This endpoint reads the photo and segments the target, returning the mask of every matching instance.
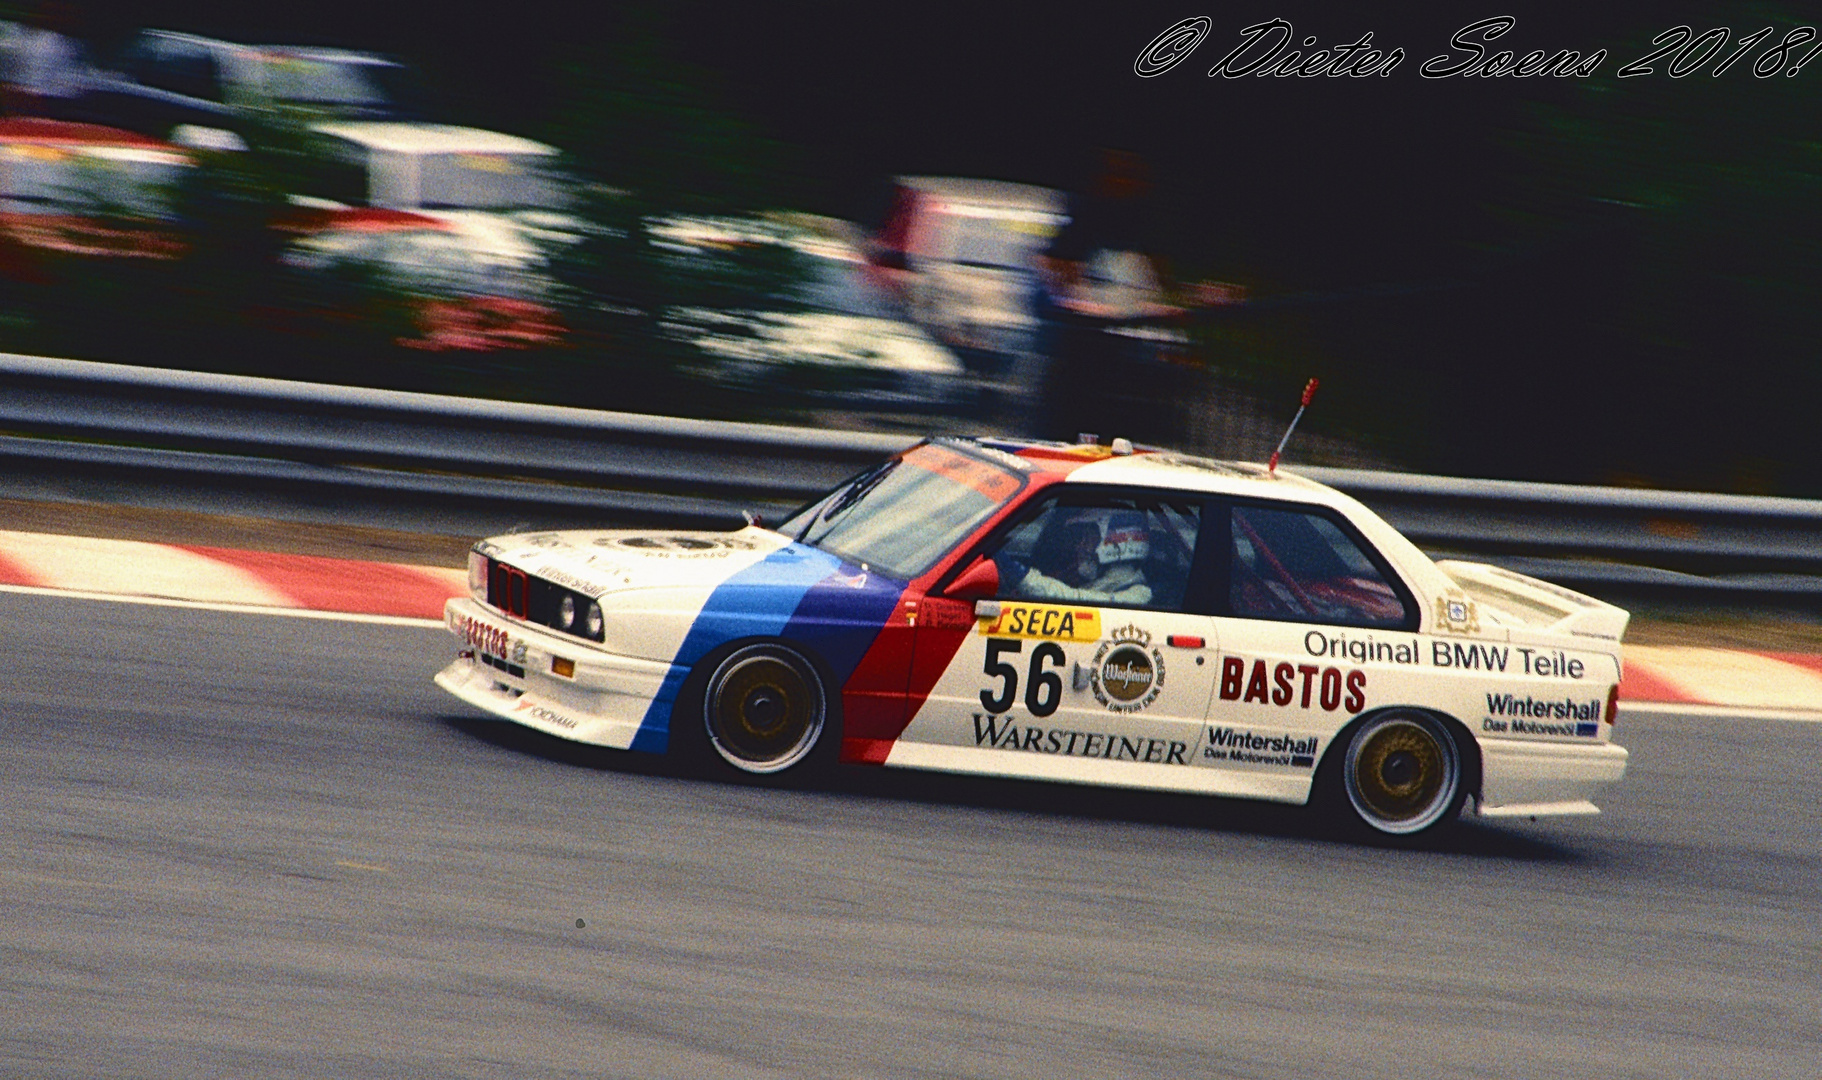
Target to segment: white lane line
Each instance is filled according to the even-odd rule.
[[[1626,646],[1627,660],[1636,660],[1651,673],[1676,687],[1697,702],[1735,707],[1806,711],[1822,710],[1822,673],[1756,653],[1699,647],[1669,646]]]
[[[0,531],[0,552],[26,570],[39,584],[102,593],[114,593],[253,605],[286,606],[294,602],[290,596],[271,587],[251,572],[164,544],[7,531]]]
[[[303,608],[176,599],[171,598],[17,585],[0,584],[0,593],[11,593],[214,611],[242,614],[269,615],[374,624],[404,626],[441,630],[445,628],[443,621],[411,617],[338,612]]]
[[[1822,724],[1822,710],[1789,709],[1690,703],[1622,701],[1619,707],[1620,726],[1616,732],[1616,739],[1624,744],[1623,722],[1627,712],[1657,715],[1685,715],[1709,718],[1778,720]]]

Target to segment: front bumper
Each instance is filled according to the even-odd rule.
[[[469,598],[451,598],[445,605],[445,626],[470,648],[434,677],[436,684],[463,701],[492,714],[565,739],[618,749],[631,749],[671,667],[665,663],[602,652],[598,646],[514,620]],[[557,673],[562,660],[574,665],[570,676]]]
[[[1629,754],[1623,747],[1610,743],[1565,743],[1510,740],[1482,740],[1480,746],[1482,757],[1482,791],[1475,810],[1482,817],[1520,817],[1597,814],[1599,810],[1592,800],[1600,789],[1623,778]]]

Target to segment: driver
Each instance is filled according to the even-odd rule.
[[[1153,594],[1142,567],[1151,551],[1150,534],[1143,514],[1133,510],[1089,509],[1073,511],[1036,553],[1038,565],[1029,567],[1008,558],[1005,577],[1015,595],[1031,599],[1100,602],[1142,606],[1150,603]]]

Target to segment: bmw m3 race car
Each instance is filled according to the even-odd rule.
[[[470,596],[448,601],[445,622],[466,648],[435,680],[465,703],[555,736],[623,750],[685,753],[735,774],[789,774],[841,762],[1322,804],[1370,835],[1414,836],[1452,819],[1470,802],[1481,816],[1593,814],[1596,791],[1623,776],[1628,753],[1611,742],[1627,613],[1602,601],[1490,565],[1432,560],[1355,499],[1289,472],[1160,451],[981,438],[926,440],[840,485],[777,526],[728,532],[570,531],[499,536],[476,544],[469,557]]]

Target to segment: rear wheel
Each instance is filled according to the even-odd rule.
[[[1345,796],[1358,822],[1379,835],[1412,837],[1454,818],[1464,799],[1462,758],[1455,740],[1439,720],[1419,712],[1396,712],[1373,717],[1355,729],[1347,744],[1341,776]]]
[[[810,660],[788,646],[766,643],[740,647],[721,660],[706,682],[702,699],[704,729],[709,745],[722,762],[740,772],[755,775],[770,775],[790,769],[815,755],[829,726],[827,697],[821,677]]]

